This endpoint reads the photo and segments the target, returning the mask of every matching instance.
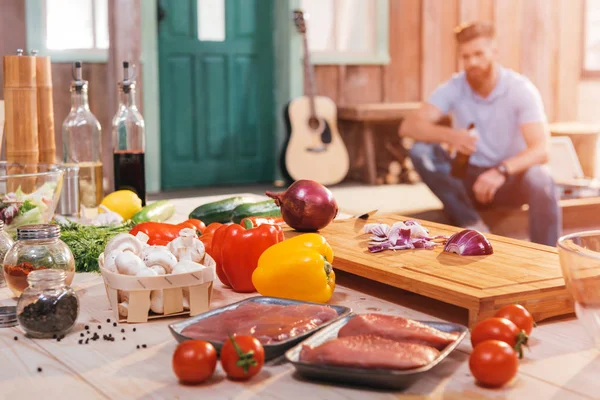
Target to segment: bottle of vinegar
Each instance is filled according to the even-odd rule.
[[[466,176],[470,158],[470,155],[465,154],[457,151],[456,155],[452,163],[451,175],[457,178],[461,179]],[[477,135],[475,131],[475,126],[472,122],[468,127],[469,132],[471,136]]]
[[[130,78],[129,62],[123,62],[124,78],[119,84],[119,104],[117,112],[112,121],[112,129],[114,152],[114,176],[115,190],[130,190],[136,193],[142,201],[142,206],[146,205],[145,158],[145,126],[143,118],[135,104],[135,81]]]
[[[90,111],[88,99],[88,82],[82,79],[82,62],[74,62],[74,80],[71,84],[70,90],[71,94],[71,108],[69,113],[62,125],[63,161],[66,166],[78,165],[79,169],[79,199],[84,208],[96,210],[103,198],[103,176],[101,126],[94,114]]]

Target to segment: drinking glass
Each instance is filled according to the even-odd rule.
[[[561,237],[558,242],[558,250],[562,272],[568,290],[575,300],[575,311],[578,318],[595,343],[596,347],[600,348],[600,230],[572,234]]]

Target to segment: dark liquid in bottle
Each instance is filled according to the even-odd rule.
[[[145,167],[145,156],[144,152],[128,151],[119,151],[114,153],[114,166],[115,190],[130,190],[136,193],[142,200],[142,206],[146,205]]]
[[[452,163],[451,176],[461,179],[465,177],[467,173],[467,170],[469,165],[470,155],[465,154],[458,151]],[[474,128],[474,124],[472,122],[467,129],[470,130]]]

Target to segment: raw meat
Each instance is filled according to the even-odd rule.
[[[449,344],[457,340],[458,334],[443,332],[413,320],[400,317],[382,314],[364,314],[352,318],[346,325],[342,327],[338,333],[338,337],[344,337],[370,334],[376,336],[393,340],[422,344],[434,347],[439,350],[443,349]]]
[[[403,370],[417,368],[427,365],[436,359],[439,355],[439,351],[429,346],[392,340],[370,335],[362,335],[334,339],[316,347],[303,345],[299,358],[303,362],[370,369],[375,368]]]
[[[183,329],[182,334],[190,338],[221,342],[227,340],[228,334],[251,335],[258,339],[263,345],[280,342],[302,334],[319,326],[337,317],[337,313],[333,308],[326,306],[304,305],[285,305],[265,304],[254,302],[249,302],[241,305],[236,308],[201,320]]]

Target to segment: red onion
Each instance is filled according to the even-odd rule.
[[[330,190],[321,184],[311,180],[298,180],[288,187],[286,191],[281,193],[265,192],[266,195],[274,199],[277,205],[280,206],[283,219],[292,228],[303,232],[317,231],[327,226],[336,216],[338,212],[338,206]]]
[[[456,233],[449,238],[445,246],[444,251],[451,252],[464,256],[485,255],[493,254],[493,250],[491,244],[483,234],[475,230],[463,230],[463,231]]]

